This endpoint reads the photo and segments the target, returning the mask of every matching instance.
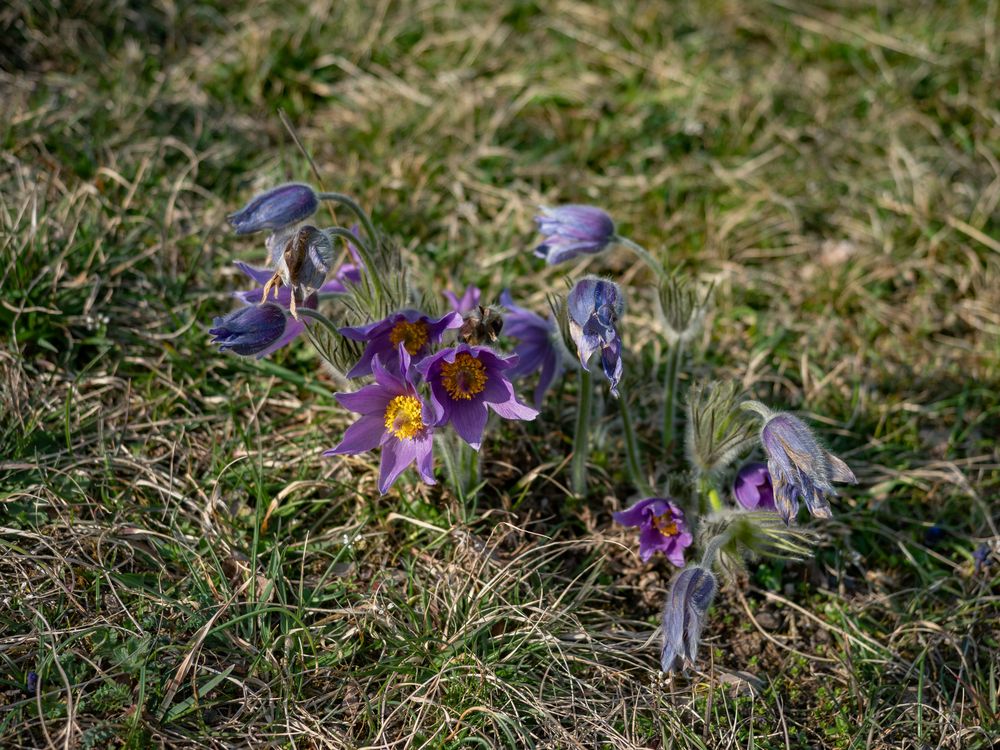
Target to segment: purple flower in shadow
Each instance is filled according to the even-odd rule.
[[[477,287],[473,285],[468,285],[460,298],[451,290],[444,291],[442,294],[447,300],[453,311],[460,315],[465,315],[473,311],[479,306],[481,297],[481,290]]]
[[[685,524],[683,511],[668,498],[647,498],[640,501],[626,510],[614,513],[613,518],[616,522],[628,527],[638,527],[640,531],[640,557],[645,563],[657,552],[662,552],[675,566],[682,567],[684,563],[684,550],[693,543],[693,537]]]
[[[303,221],[316,211],[319,203],[317,194],[310,186],[299,183],[287,183],[255,196],[248,204],[238,211],[229,215],[227,219],[239,235],[247,234],[265,230],[276,230]]]
[[[570,334],[575,343],[581,364],[585,369],[589,369],[588,362],[595,351],[600,351],[603,370],[609,381],[612,395],[618,397],[618,385],[623,373],[621,354],[622,343],[617,330],[617,323],[624,311],[624,301],[618,284],[589,275],[577,282],[567,296],[567,306]]]
[[[536,257],[543,258],[551,265],[570,260],[582,254],[595,254],[604,250],[615,238],[615,224],[607,213],[596,207],[584,205],[563,205],[553,208],[541,207],[541,214],[535,217],[540,232],[544,237],[542,243],[537,246],[534,252]]]
[[[738,472],[733,485],[733,493],[739,504],[748,510],[776,510],[773,494],[773,487],[766,463],[755,462],[744,465]]]
[[[563,356],[561,348],[557,342],[558,330],[554,320],[543,318],[539,315],[524,308],[515,305],[508,290],[504,290],[499,300],[507,311],[504,317],[504,329],[506,334],[518,340],[513,352],[518,356],[517,362],[507,373],[512,380],[540,371],[539,379],[534,392],[535,407],[540,409],[544,394],[554,380],[561,374],[563,367]]]
[[[505,419],[532,420],[538,415],[537,410],[519,402],[515,396],[508,372],[517,361],[516,356],[502,357],[486,347],[471,346],[463,343],[430,356],[415,366],[430,385],[435,427],[451,422],[460,437],[475,449],[479,450],[490,409]]]
[[[372,374],[372,361],[378,355],[386,369],[398,368],[398,347],[402,344],[414,362],[426,357],[432,344],[439,343],[446,330],[461,327],[462,318],[452,311],[435,321],[417,310],[404,310],[374,323],[363,326],[341,328],[340,333],[349,339],[366,342],[366,347],[359,362],[346,376],[353,378]]]
[[[768,460],[767,467],[773,487],[774,503],[787,525],[795,518],[799,509],[799,499],[804,500],[811,514],[819,519],[832,517],[828,496],[837,494],[832,482],[857,483],[856,477],[844,461],[823,449],[804,422],[792,414],[772,411],[758,401],[747,401],[742,406],[761,415],[765,421],[759,435]]]
[[[694,664],[707,612],[717,588],[715,576],[707,569],[700,566],[691,566],[680,572],[673,581],[664,608],[662,625],[663,643],[661,654],[661,669],[666,673],[678,668],[678,662]]]
[[[429,484],[435,484],[433,469],[433,432],[427,406],[416,390],[410,357],[404,346],[400,345],[397,357],[400,367],[398,373],[388,371],[377,356],[371,363],[375,382],[353,393],[338,393],[334,396],[342,406],[362,416],[347,429],[340,444],[324,452],[326,456],[363,453],[381,446],[381,454],[378,487],[380,493],[384,495],[401,473],[411,464],[415,464],[422,479]]]

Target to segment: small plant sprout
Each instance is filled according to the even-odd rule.
[[[669,452],[674,445],[678,380],[686,350],[701,330],[708,305],[711,289],[702,294],[688,278],[676,271],[661,279],[656,297],[665,332],[667,347],[667,361],[663,384],[663,418],[662,441],[664,451]]]
[[[707,499],[714,510],[721,509],[721,501],[714,483],[751,443],[754,434],[753,426],[739,409],[740,391],[733,381],[698,382],[692,386],[688,393],[686,437],[686,449],[689,462],[698,480],[699,503]]]
[[[833,516],[827,496],[837,494],[832,482],[857,483],[856,477],[844,461],[823,449],[811,431],[802,420],[789,413],[773,411],[759,401],[747,401],[742,406],[760,417],[763,423],[760,430],[760,440],[767,457],[767,466],[773,486],[775,504],[785,523],[791,523],[798,513],[800,497],[804,501],[813,517],[826,518]]]

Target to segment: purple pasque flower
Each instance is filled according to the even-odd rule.
[[[679,573],[673,581],[665,603],[662,624],[663,644],[661,652],[661,669],[666,673],[678,668],[678,662],[694,664],[708,609],[716,591],[717,585],[715,577],[709,569],[699,566],[690,566]]]
[[[487,347],[473,346],[463,343],[434,354],[417,364],[416,368],[430,385],[435,427],[451,422],[460,437],[477,451],[480,447],[490,408],[504,419],[534,420],[538,411],[516,400],[508,372],[517,362],[517,356],[501,357]]]
[[[735,479],[733,487],[733,495],[741,506],[748,510],[776,510],[773,493],[773,487],[766,463],[755,462],[747,464],[740,468]]]
[[[460,298],[451,290],[447,290],[442,293],[447,300],[451,308],[458,314],[464,316],[479,307],[481,296],[481,290],[477,287],[473,285],[468,285]]]
[[[612,395],[618,397],[618,385],[623,373],[621,354],[622,343],[617,330],[617,323],[624,311],[624,299],[618,285],[608,280],[587,276],[576,283],[567,297],[567,306],[570,334],[575,343],[581,364],[587,370],[590,357],[596,351],[600,349],[602,368],[609,381]]]
[[[371,374],[373,360],[377,355],[385,368],[394,369],[398,367],[398,347],[402,343],[414,363],[426,356],[432,344],[439,343],[446,330],[460,327],[462,323],[461,315],[451,312],[436,320],[416,310],[403,310],[374,323],[363,326],[341,328],[340,333],[349,339],[368,342],[359,361],[346,376],[353,378]]]
[[[540,408],[544,394],[554,380],[561,374],[563,367],[563,354],[557,339],[558,331],[555,321],[551,319],[546,319],[535,313],[514,304],[509,290],[504,290],[500,297],[500,302],[507,311],[504,317],[504,327],[506,334],[519,340],[513,352],[519,357],[516,363],[508,372],[508,376],[513,379],[528,375],[536,371],[541,371],[534,393],[535,408]]]
[[[802,420],[789,413],[774,412],[758,401],[743,402],[742,407],[760,414],[764,421],[759,435],[768,460],[767,467],[772,483],[776,508],[787,524],[798,514],[799,498],[803,499],[812,515],[819,518],[828,518],[833,516],[827,496],[837,494],[832,482],[858,483],[856,477],[844,461],[822,448],[810,430]]]
[[[643,562],[647,562],[655,552],[662,552],[675,566],[682,567],[684,563],[684,550],[694,542],[685,522],[683,512],[671,499],[654,497],[641,500],[626,510],[613,513],[613,519],[618,523],[628,527],[640,527],[640,557]]]
[[[255,355],[259,360],[288,343],[300,333],[302,324],[294,320],[283,307],[272,302],[259,305],[248,305],[240,308],[223,317],[216,317],[209,332],[213,337],[213,343],[219,344],[221,351],[229,350],[241,356]],[[315,307],[315,297],[311,296],[303,305]]]
[[[596,207],[584,205],[563,205],[553,208],[541,207],[541,214],[535,217],[540,232],[544,237],[542,243],[535,248],[534,254],[552,265],[569,260],[583,254],[595,254],[602,251],[616,239],[615,224],[607,213]]]
[[[325,456],[363,453],[381,446],[381,452],[378,489],[384,495],[405,468],[415,463],[421,478],[428,484],[435,484],[433,472],[433,432],[427,406],[416,390],[410,356],[404,345],[400,344],[397,351],[398,373],[386,369],[377,355],[371,363],[375,382],[352,393],[338,393],[334,396],[342,406],[362,416],[346,430],[340,444],[324,452]]]
[[[263,230],[276,230],[305,220],[317,210],[319,202],[316,192],[308,185],[300,183],[287,183],[255,196],[248,204],[238,211],[229,215],[227,219],[239,235],[252,233]]]

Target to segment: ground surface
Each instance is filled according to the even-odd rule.
[[[1000,55],[997,2],[486,2],[47,2],[16,1],[0,9],[2,120],[0,183],[0,744],[4,747],[676,747],[987,748],[998,727],[1000,576],[996,528],[1000,479]],[[665,683],[657,674],[657,613],[672,572],[665,560],[641,566],[628,535],[608,515],[627,500],[616,410],[608,405],[588,502],[570,511],[561,492],[575,397],[572,376],[534,424],[494,430],[483,449],[488,489],[464,509],[442,485],[429,489],[408,478],[379,500],[370,458],[323,459],[348,422],[304,344],[261,363],[217,354],[205,334],[212,317],[231,309],[235,258],[260,259],[259,243],[230,236],[222,218],[259,188],[312,173],[278,116],[284,110],[329,188],[356,194],[404,248],[416,285],[429,292],[474,282],[495,294],[506,285],[540,310],[565,271],[599,270],[640,284],[647,272],[623,251],[570,268],[543,270],[529,252],[537,203],[598,202],[652,250],[716,282],[715,313],[682,382],[704,372],[737,379],[757,396],[809,416],[862,481],[839,499],[810,562],[760,565],[724,588],[711,613],[702,669]],[[628,334],[632,372],[663,366],[655,327],[633,324]],[[648,457],[655,460],[658,388],[651,382],[633,393]],[[985,568],[974,570],[972,553],[984,541],[994,546]],[[638,295],[630,314],[641,323],[649,305]]]

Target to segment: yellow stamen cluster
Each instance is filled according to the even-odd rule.
[[[390,332],[389,338],[394,347],[398,347],[399,343],[403,343],[406,350],[411,356],[415,356],[427,342],[429,338],[428,325],[422,321],[411,322],[403,320],[394,325]]]
[[[655,517],[651,520],[653,524],[661,534],[668,537],[678,535],[679,531],[672,513],[669,509],[664,513]]]
[[[454,362],[443,362],[441,366],[441,381],[448,394],[455,400],[468,400],[484,390],[487,380],[486,367],[482,362],[471,355],[463,352],[457,355]]]
[[[401,395],[393,398],[389,403],[385,411],[385,428],[394,436],[400,439],[412,439],[426,428],[422,420],[422,408],[420,400],[416,396]]]

